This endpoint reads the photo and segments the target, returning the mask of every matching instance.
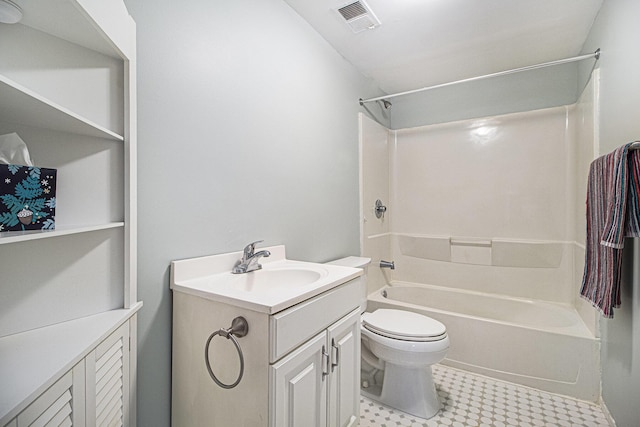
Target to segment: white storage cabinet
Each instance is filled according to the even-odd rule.
[[[133,378],[136,364],[135,338],[136,312],[141,307],[136,292],[136,179],[135,25],[121,0],[12,0],[23,9],[23,20],[17,24],[0,24],[0,134],[15,132],[26,142],[35,166],[58,169],[56,216],[56,230],[0,233],[0,295],[0,426],[45,425],[135,425],[135,394]]]

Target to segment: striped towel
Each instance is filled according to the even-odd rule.
[[[629,151],[630,143],[593,161],[589,170],[586,210],[587,216],[585,267],[580,295],[589,301],[606,317],[613,318],[613,307],[620,307],[620,290],[622,255],[625,237],[640,237],[640,208],[639,204],[640,186],[640,153],[634,150]]]

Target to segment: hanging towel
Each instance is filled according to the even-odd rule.
[[[580,292],[581,296],[589,301],[606,317],[613,318],[613,309],[620,306],[620,288],[622,257],[625,237],[640,237],[640,207],[638,203],[640,192],[640,159],[638,150],[629,150],[631,142],[593,161],[589,170],[586,210],[587,214],[586,247],[584,275]]]

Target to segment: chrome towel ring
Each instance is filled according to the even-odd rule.
[[[230,389],[236,387],[240,382],[243,376],[244,370],[244,360],[243,353],[236,337],[240,338],[246,336],[248,332],[248,323],[244,317],[237,317],[233,319],[231,327],[226,329],[222,328],[212,333],[207,339],[205,347],[205,361],[208,372],[210,376],[217,385],[225,389]],[[211,340],[216,336],[223,336],[228,339],[231,339],[235,346],[239,356],[240,362],[240,369],[236,381],[231,384],[226,384],[220,381],[213,372],[209,359],[209,348]]]

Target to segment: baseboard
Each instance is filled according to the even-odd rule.
[[[616,424],[614,419],[607,407],[605,403],[601,397],[600,401],[600,405],[605,416],[608,422],[610,427],[616,427]]]

